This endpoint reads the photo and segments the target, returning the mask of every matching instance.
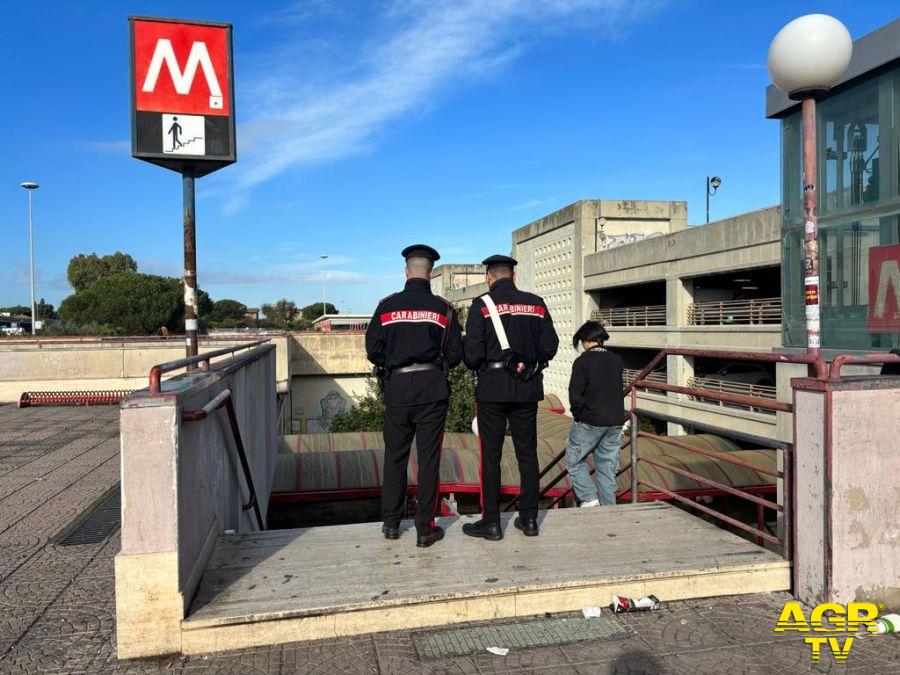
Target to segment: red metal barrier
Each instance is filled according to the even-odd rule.
[[[227,355],[233,355],[238,351],[255,347],[267,343],[269,339],[263,339],[208,352],[197,355],[176,360],[153,366],[149,374],[149,391],[151,395],[159,394],[161,390],[161,379],[163,373],[200,364],[200,369],[205,371],[209,369],[211,359]]]
[[[18,408],[41,406],[82,405],[86,406],[95,405],[114,405],[120,403],[122,399],[132,393],[132,390],[107,390],[83,391],[35,391],[23,392],[19,398]]]
[[[212,399],[200,410],[192,411],[182,411],[181,417],[183,422],[191,422],[204,420],[215,411],[225,407],[228,417],[231,432],[236,447],[242,470],[249,494],[249,501],[241,506],[243,511],[253,508],[260,531],[266,530],[265,522],[262,516],[253,479],[242,438],[239,425],[233,403],[231,390],[225,389]]]

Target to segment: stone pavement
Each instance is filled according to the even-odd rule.
[[[787,594],[746,596],[671,603],[658,612],[615,616],[625,632],[615,637],[511,651],[505,658],[484,653],[448,658],[419,658],[410,631],[292,644],[198,656],[118,662],[115,656],[113,558],[118,548],[118,535],[97,544],[63,546],[56,542],[82,515],[118,482],[118,411],[116,407],[19,409],[0,405],[0,673],[162,672],[289,673],[480,673],[487,672],[644,673],[687,673],[849,672],[900,673],[900,636],[857,639],[846,664],[835,664],[828,655],[814,666],[802,639],[773,635],[772,630]]]

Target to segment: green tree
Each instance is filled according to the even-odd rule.
[[[173,333],[181,330],[184,307],[182,281],[173,278],[136,273],[132,271],[98,279],[86,289],[69,296],[62,301],[59,311],[60,318],[66,326],[76,330],[80,327],[95,327],[100,332],[108,334],[152,334],[164,326]]]
[[[12,315],[23,316],[30,316],[31,312],[31,308],[27,306],[20,305],[11,306],[0,308],[0,312],[7,313]]]
[[[385,407],[383,397],[374,378],[368,378],[366,393],[356,400],[357,407],[333,419],[330,428],[331,432],[379,431],[383,429]],[[451,390],[445,429],[449,432],[471,433],[471,422],[475,414],[475,394],[473,377],[463,364],[450,371],[448,378]]]
[[[137,272],[137,264],[131,255],[118,252],[100,257],[95,252],[89,255],[81,254],[75,256],[70,260],[67,270],[67,279],[76,292],[85,290],[99,279],[121,274]]]
[[[320,303],[313,303],[304,307],[300,310],[304,319],[309,322],[311,322],[323,315],[323,303],[319,302]],[[326,302],[325,305],[325,314],[339,314],[338,309],[333,304]]]
[[[36,302],[36,314],[38,319],[53,319],[57,318],[57,314],[54,310],[54,305],[45,302],[44,298],[41,298],[37,304]]]
[[[247,306],[239,301],[231,299],[222,299],[214,302],[208,316],[209,320],[214,322],[233,321],[243,321],[247,310]]]
[[[383,396],[379,389],[375,378],[371,377],[366,382],[367,389],[366,393],[357,399],[355,408],[335,417],[331,422],[330,431],[334,433],[343,432],[366,431],[382,431],[384,422],[385,408]]]
[[[197,314],[202,323],[206,323],[210,314],[213,310],[214,304],[209,294],[201,289],[198,289],[197,294]],[[179,280],[180,283],[184,283]]]
[[[451,391],[445,428],[446,431],[464,433],[471,432],[471,423],[475,415],[475,388],[473,375],[464,365],[460,365],[449,372],[448,379]]]
[[[294,325],[298,317],[299,311],[296,304],[292,301],[285,299],[280,299],[274,305],[270,304],[263,304],[261,310],[270,325],[286,330],[290,330]]]

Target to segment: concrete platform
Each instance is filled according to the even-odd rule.
[[[446,540],[429,549],[416,549],[414,531],[406,528],[399,541],[385,541],[377,524],[314,528],[220,537],[182,628],[182,651],[187,654],[403,629],[576,610],[587,604],[608,604],[611,592],[635,596],[652,593],[664,601],[703,597],[788,590],[791,569],[782,558],[674,507],[658,502],[588,510],[567,509],[542,513],[542,536],[527,539],[505,521],[506,538],[498,543],[467,538],[461,531],[462,519],[443,519]]]

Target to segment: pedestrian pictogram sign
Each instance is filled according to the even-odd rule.
[[[200,177],[236,161],[231,34],[231,24],[199,22],[147,17],[129,17],[131,48],[132,156],[196,177]]]

